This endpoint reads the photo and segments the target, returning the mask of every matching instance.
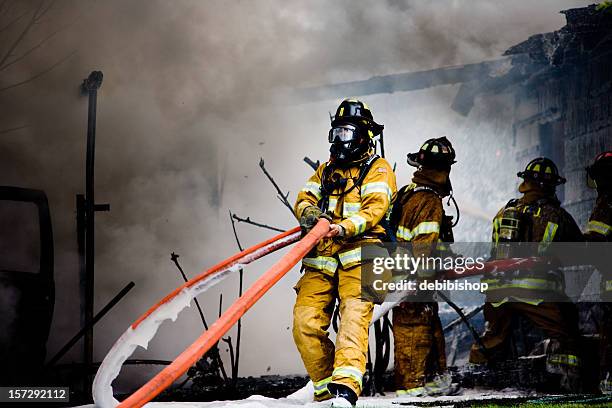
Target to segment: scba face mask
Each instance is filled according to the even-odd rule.
[[[329,132],[329,142],[331,143],[330,152],[332,157],[339,163],[348,163],[356,159],[363,154],[364,149],[367,149],[367,142],[363,139],[359,128],[350,124],[335,125]]]
[[[332,128],[329,132],[328,139],[330,143],[345,143],[357,140],[358,138],[358,130],[355,126],[348,124],[344,125],[340,125]]]

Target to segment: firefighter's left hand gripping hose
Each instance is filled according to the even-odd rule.
[[[120,408],[140,407],[150,401],[169,386],[182,375],[206,353],[246,312],[252,306],[278,281],[302,259],[328,232],[331,226],[327,219],[321,218],[310,232],[299,241],[296,245],[257,280],[235,303],[230,306],[216,322],[170,364],[134,393],[119,404]]]

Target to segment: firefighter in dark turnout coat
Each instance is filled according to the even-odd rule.
[[[586,227],[585,240],[593,242],[612,242],[612,151],[607,151],[600,154],[595,158],[594,163],[586,168],[587,174],[587,184],[592,188],[596,189],[598,194],[595,205]],[[605,393],[612,393],[612,269],[607,262],[601,265],[596,265],[601,275],[600,291],[601,295],[599,328],[600,342],[600,390]]]
[[[547,370],[560,375],[562,388],[569,389],[575,388],[580,360],[577,354],[578,332],[577,311],[571,302],[551,302],[550,299],[565,296],[562,271],[546,266],[506,273],[502,276],[487,276],[482,280],[488,284],[487,299],[484,309],[484,315],[487,325],[482,341],[487,350],[486,356],[477,344],[472,347],[470,362],[483,363],[492,360],[504,360],[507,356],[506,351],[507,341],[511,333],[513,316],[524,315],[537,327],[543,330],[551,340],[547,355]],[[505,251],[504,243],[515,242],[535,242],[539,255],[544,255],[551,242],[571,242],[582,241],[582,234],[572,217],[561,206],[555,194],[556,186],[565,182],[554,163],[548,158],[538,158],[531,161],[523,172],[516,174],[524,180],[519,187],[522,197],[511,201],[499,211],[493,221],[493,240],[497,258],[515,257]]]

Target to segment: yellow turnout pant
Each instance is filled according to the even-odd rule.
[[[362,380],[365,369],[368,344],[368,331],[373,309],[373,303],[361,300],[361,265],[345,269],[340,265],[333,276],[322,271],[307,268],[296,286],[297,297],[293,313],[293,336],[307,371],[315,387],[315,399],[324,399],[328,397],[327,384],[333,382],[348,386],[359,396],[362,386]],[[340,321],[335,345],[329,338],[328,330],[337,297],[340,303]]]

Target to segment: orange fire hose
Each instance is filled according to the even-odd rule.
[[[246,312],[252,306],[277,282],[311,250],[329,230],[329,222],[324,219],[320,219],[316,226],[262,276],[233,304],[223,314],[217,321],[169,365],[134,393],[119,404],[120,408],[140,407],[151,400],[169,386],[199,360]],[[133,325],[134,327],[150,313],[148,312]],[[230,259],[222,264],[229,263]]]
[[[246,249],[204,271],[179,287],[152,307],[125,331],[119,339],[115,342],[102,362],[94,380],[93,389],[93,397],[96,404],[106,407],[116,406],[118,402],[112,397],[112,382],[119,373],[117,369],[117,364],[122,364],[134,351],[134,346],[140,346],[145,347],[150,339],[138,338],[137,332],[145,322],[152,323],[156,320],[150,321],[154,313],[158,312],[167,305],[178,299],[186,290],[195,289],[201,285],[205,287],[237,265],[245,265],[277,250],[299,241],[300,237],[300,228],[296,227],[263,242]],[[167,318],[174,320],[171,316],[166,316],[162,321],[158,321],[158,325]],[[153,335],[157,328],[153,327],[148,330],[154,330]]]
[[[190,287],[201,281],[205,278],[221,270],[232,266],[238,263],[246,263],[245,258],[270,245],[267,253],[271,252],[286,245],[282,240],[300,231],[300,226],[289,230],[236,254],[229,258],[215,265],[177,288],[144,313],[140,318],[135,321],[132,325],[134,329],[154,311],[170,299],[174,297],[186,287]]]

